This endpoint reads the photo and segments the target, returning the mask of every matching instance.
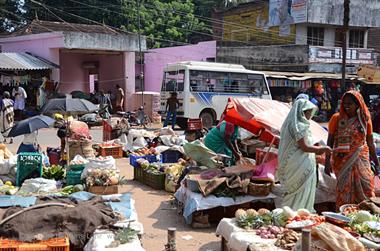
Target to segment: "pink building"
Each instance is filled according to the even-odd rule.
[[[144,72],[145,80],[145,90],[150,91],[159,92],[161,88],[161,84],[163,76],[163,69],[168,63],[172,63],[184,61],[208,61],[215,62],[216,54],[216,41],[209,41],[205,42],[201,42],[197,44],[193,45],[189,45],[183,46],[154,49],[149,50],[145,55],[145,68]],[[139,67],[136,68],[136,74],[139,70]]]
[[[135,91],[135,53],[138,49],[138,37],[135,35],[120,33],[106,26],[96,25],[72,24],[34,20],[32,23],[22,30],[14,33],[8,37],[0,39],[0,45],[3,52],[28,52],[32,54],[43,58],[59,65],[59,69],[52,70],[50,78],[54,81],[59,83],[59,91],[63,93],[69,93],[73,91],[93,92],[95,90],[114,91],[117,84],[121,86],[125,91],[126,95],[126,101]],[[146,51],[146,42],[145,37],[142,37],[142,49]],[[126,107],[132,106],[126,102]]]

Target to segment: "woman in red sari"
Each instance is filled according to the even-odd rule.
[[[334,114],[329,123],[329,130],[328,145],[333,148],[332,163],[330,163],[330,156],[326,157],[325,173],[331,174],[331,167],[337,178],[337,200],[336,204],[337,208],[344,204],[357,204],[368,198],[375,196],[374,189],[374,174],[371,169],[370,162],[370,155],[375,164],[376,168],[375,173],[377,176],[379,167],[379,160],[377,159],[373,137],[373,131],[371,119],[369,111],[360,93],[356,91],[348,91],[343,96],[339,113]]]

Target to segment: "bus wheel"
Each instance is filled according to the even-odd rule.
[[[203,112],[200,114],[200,118],[202,119],[203,126],[208,129],[212,127],[214,124],[214,119],[213,115],[209,112]]]

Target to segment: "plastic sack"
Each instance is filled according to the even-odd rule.
[[[74,120],[69,123],[69,134],[71,139],[79,140],[84,139],[91,139],[91,138],[88,125],[86,123],[79,121]]]
[[[327,244],[332,250],[339,251],[353,250],[354,251],[364,251],[366,250],[363,244],[349,233],[345,230],[339,227],[333,225],[329,223],[323,223],[318,226],[312,228],[311,232],[313,236],[317,236]]]
[[[85,158],[80,155],[76,155],[70,162],[71,165],[82,164],[87,164],[89,161]]]
[[[198,140],[195,141],[190,143],[186,143],[184,146],[184,151],[186,156],[192,159],[198,163],[198,165],[205,166],[209,168],[215,168],[222,167],[223,163],[217,160],[218,155],[214,152],[208,148],[201,142]]]
[[[10,159],[5,159],[1,161],[0,162],[0,175],[7,175],[11,173],[12,168],[16,167],[17,163],[17,155],[13,155]]]
[[[165,135],[169,135],[173,136],[176,135],[174,131],[171,127],[165,127],[161,129],[160,130],[159,135],[161,136]]]
[[[17,193],[15,194],[20,195],[27,195],[37,193],[53,193],[57,192],[56,180],[45,179],[43,178],[36,178],[34,179],[28,179],[24,181],[21,187]]]
[[[111,231],[109,230],[97,229],[94,233],[90,240],[89,240],[84,248],[85,251],[101,251],[109,249],[109,250],[118,251],[145,251],[142,247],[137,235],[133,239],[131,242],[125,244],[121,244],[114,248],[107,248],[111,243],[115,241],[115,234]]]
[[[176,190],[177,184],[173,176],[169,174],[166,174],[165,181],[165,191],[172,193],[174,193]]]
[[[117,170],[115,163],[115,159],[111,156],[106,156],[108,157],[92,158],[88,160],[90,161],[86,164],[85,168],[82,173],[81,178],[81,179],[85,179],[87,177],[89,170],[94,169],[112,169]]]

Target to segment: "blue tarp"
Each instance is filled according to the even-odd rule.
[[[131,205],[131,194],[129,193],[125,193],[127,194],[123,194],[119,197],[120,201],[121,202],[106,202],[107,205],[110,205],[113,210],[122,214],[128,219],[130,218],[132,212]],[[104,199],[104,196],[103,197]]]
[[[32,196],[30,197],[25,197],[10,195],[0,195],[0,207],[11,207],[16,206],[27,207],[35,205],[37,198]]]

